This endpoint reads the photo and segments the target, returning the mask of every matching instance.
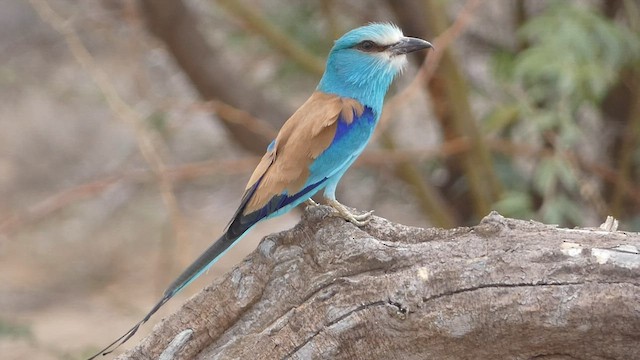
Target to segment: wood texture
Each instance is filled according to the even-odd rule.
[[[266,237],[255,251],[233,269],[185,303],[181,309],[156,327],[151,335],[118,359],[156,359],[179,333],[189,328],[194,332],[172,359],[630,359],[637,356],[640,337],[640,234],[595,229],[561,229],[534,222],[506,219],[494,212],[475,227],[447,230],[406,227],[378,217],[361,229],[332,216],[328,208],[320,206],[306,209],[302,222],[293,229]]]

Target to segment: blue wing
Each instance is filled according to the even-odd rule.
[[[253,194],[260,186],[262,179],[255,183],[245,195],[242,203],[229,227],[229,231],[235,234],[240,234],[261,220],[279,215],[302,203],[330,183],[337,183],[342,175],[361,153],[370,139],[378,119],[376,115],[369,107],[365,107],[363,112],[358,117],[355,113],[352,122],[346,122],[341,115],[338,117],[336,131],[330,146],[311,163],[309,175],[302,190],[293,194],[283,193],[272,197],[265,206],[255,211],[243,215],[244,208]]]
[[[350,124],[340,119],[334,140],[329,148],[320,156],[314,161],[310,168],[312,175],[309,180],[311,182],[318,181],[321,177],[325,180],[324,187],[331,191],[324,191],[329,198],[333,198],[333,192],[341,177],[363,151],[372,135],[379,117],[370,107],[364,107],[364,110],[360,116],[354,116],[354,119]]]

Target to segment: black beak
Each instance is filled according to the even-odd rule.
[[[407,37],[403,37],[400,41],[393,45],[389,47],[392,55],[398,55],[405,54],[421,50],[427,48],[433,48],[432,44],[427,41],[417,38]]]

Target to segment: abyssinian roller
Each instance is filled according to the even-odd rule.
[[[359,226],[365,225],[371,217],[371,212],[356,215],[336,200],[335,193],[338,182],[361,153],[369,141],[381,115],[384,97],[393,79],[400,73],[407,62],[406,54],[433,46],[425,40],[405,36],[397,26],[385,23],[373,23],[349,31],[337,40],[329,53],[325,71],[315,91],[305,103],[286,121],[260,161],[249,180],[239,206],[223,235],[216,241],[168,287],[159,301],[140,322],[103,350],[93,356],[106,355],[125,342],[163,305],[177,293],[204,272],[257,223],[263,220],[284,214],[311,197],[322,190],[326,203],[334,209],[337,215]]]

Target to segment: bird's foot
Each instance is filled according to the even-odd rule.
[[[333,208],[337,213],[336,215],[352,223],[357,226],[361,227],[367,225],[371,220],[372,215],[374,211],[369,211],[362,214],[356,214],[352,213],[349,209],[340,203],[336,200],[332,200],[328,199],[327,204]]]
[[[306,206],[318,206],[318,202],[317,204],[313,199],[310,198],[306,200],[305,201]]]

